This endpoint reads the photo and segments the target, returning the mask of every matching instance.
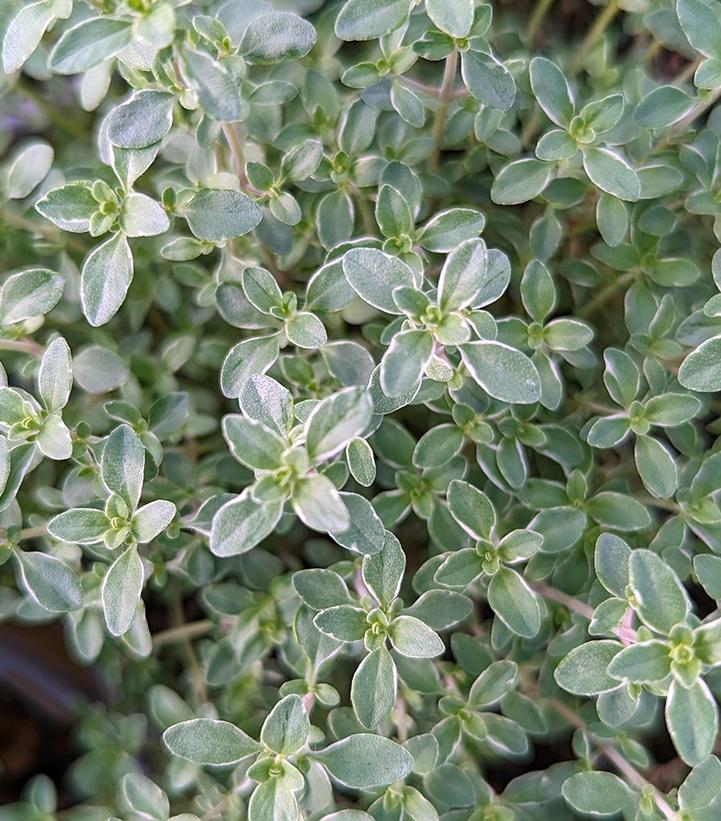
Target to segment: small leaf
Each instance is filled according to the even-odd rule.
[[[78,576],[68,565],[56,557],[43,553],[17,550],[14,554],[18,562],[20,573],[20,582],[25,591],[45,610],[62,613],[76,610],[82,606],[82,592]]]
[[[201,189],[180,212],[188,222],[191,232],[199,239],[214,242],[222,242],[245,235],[258,226],[262,217],[262,212],[253,200],[242,192],[230,190]]]
[[[51,69],[57,74],[77,74],[87,71],[102,62],[113,57],[132,42],[133,30],[131,21],[126,19],[117,19],[106,16],[98,16],[83,21],[63,33],[50,54],[49,63]]]
[[[350,440],[363,433],[371,418],[372,406],[369,394],[357,387],[350,387],[337,392],[319,402],[305,423],[306,445],[310,459],[316,462],[326,461],[343,449]]]
[[[668,729],[677,752],[685,763],[693,767],[704,761],[711,752],[717,737],[719,720],[716,702],[706,683],[702,680],[696,681],[689,689],[683,686],[675,679],[671,685],[666,701],[665,716]]]
[[[277,11],[254,16],[247,26],[240,45],[240,53],[249,64],[273,64],[289,59],[298,59],[306,55],[316,42],[316,33],[312,24],[293,13]]]
[[[402,747],[389,739],[376,735],[363,733],[348,736],[313,754],[313,758],[323,764],[333,778],[349,788],[362,789],[390,784],[403,779],[413,769],[413,756]]]
[[[540,609],[536,597],[521,576],[515,571],[506,567],[502,567],[493,576],[489,585],[488,594],[488,603],[499,618],[510,630],[518,635],[531,638],[537,634],[540,628]]]
[[[143,566],[136,545],[131,545],[110,567],[103,580],[101,591],[103,610],[108,629],[113,636],[120,636],[126,633],[130,628],[140,601],[144,578]]]
[[[366,656],[356,670],[351,683],[351,702],[357,718],[366,729],[373,730],[388,718],[396,702],[397,677],[395,665],[391,656],[385,645],[381,645]]]
[[[125,235],[121,233],[117,233],[109,239],[91,251],[84,260],[81,275],[81,301],[84,314],[90,324],[96,327],[106,324],[113,318],[123,303],[133,278],[133,257]]]
[[[476,382],[491,396],[502,401],[510,403],[530,404],[540,400],[541,387],[539,375],[531,360],[523,353],[503,343],[483,340],[460,345],[462,360]]]
[[[260,749],[260,745],[238,728],[229,722],[203,718],[196,718],[169,727],[163,734],[164,744],[172,754],[191,762],[207,766],[232,766]]]
[[[618,153],[606,148],[585,148],[583,154],[583,160],[584,168],[592,183],[605,192],[625,201],[636,202],[640,196],[640,182],[636,173]]]

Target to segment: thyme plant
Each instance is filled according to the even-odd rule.
[[[39,774],[1,819],[333,821],[513,821],[602,817],[703,821],[721,818],[718,699],[721,695],[721,249],[721,4],[716,0],[624,0],[487,4],[478,0],[7,0],[1,7],[0,288],[0,615],[30,627],[59,620],[72,658],[100,671],[108,705],[78,705],[75,758],[65,776],[72,806],[57,805],[54,783]]]

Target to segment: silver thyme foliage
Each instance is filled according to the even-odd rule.
[[[478,0],[6,0],[0,13],[0,618],[31,626],[59,619],[71,658],[101,671],[107,702],[75,715],[78,756],[64,774],[72,806],[59,807],[56,784],[39,773],[0,821],[147,819],[151,821],[514,821],[600,817],[647,821],[710,821],[721,816],[718,701],[721,697],[721,110],[721,8],[720,0],[622,0],[488,4]]]

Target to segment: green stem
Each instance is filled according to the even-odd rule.
[[[452,96],[458,62],[458,52],[454,49],[446,58],[442,83],[439,95],[439,100],[432,128],[432,135],[434,139],[434,148],[429,160],[429,165],[432,170],[437,170],[439,164],[448,105]]]
[[[191,640],[207,634],[213,627],[213,622],[207,619],[181,625],[158,632],[153,635],[153,646],[156,651],[161,647],[178,642]]]
[[[620,10],[619,4],[619,0],[610,0],[603,10],[597,17],[589,31],[577,50],[573,63],[577,71],[582,64],[584,59],[603,35],[606,29]]]
[[[33,221],[7,208],[3,208],[0,212],[0,222],[55,242],[60,240],[64,241],[67,247],[81,254],[85,254],[88,250],[85,244],[79,240],[60,231],[56,227]]]
[[[538,0],[531,15],[526,32],[526,42],[529,46],[533,44],[540,29],[540,27],[552,5],[554,0]]]
[[[633,270],[622,275],[599,290],[595,297],[588,302],[581,310],[577,312],[577,316],[581,318],[588,318],[592,316],[596,310],[602,306],[618,292],[626,287],[636,276],[637,272]]]

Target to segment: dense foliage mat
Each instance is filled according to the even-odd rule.
[[[168,819],[495,821],[608,817],[702,821],[721,818],[718,698],[721,694],[721,423],[721,105],[721,3],[713,0],[608,0],[607,6],[538,0],[537,5],[469,0],[349,0],[345,2],[242,0],[38,0],[2,3],[0,386],[0,616],[32,627],[59,620],[72,658],[101,675],[106,705],[77,705],[76,759],[65,773],[62,818]],[[39,821],[56,813],[55,787],[40,774],[0,818]]]

